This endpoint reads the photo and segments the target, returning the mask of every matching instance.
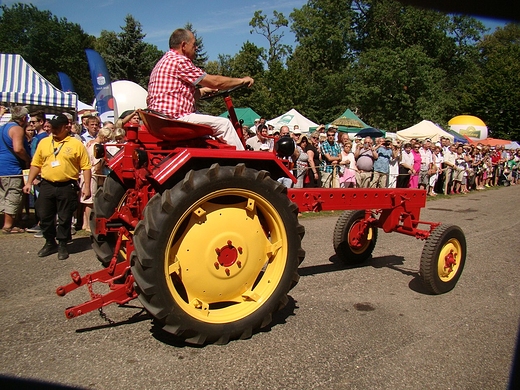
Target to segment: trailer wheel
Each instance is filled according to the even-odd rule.
[[[109,265],[113,255],[117,239],[117,235],[112,233],[107,235],[95,234],[95,224],[96,218],[109,218],[114,212],[123,203],[126,190],[121,182],[115,178],[109,175],[103,184],[98,190],[94,196],[93,202],[93,206],[90,219],[90,226],[92,234],[91,239],[92,247],[100,262],[106,267]],[[120,261],[125,258],[120,253]]]
[[[352,265],[363,263],[370,257],[376,244],[378,231],[376,227],[370,226],[365,230],[365,226],[363,222],[365,219],[365,210],[346,210],[341,214],[336,223],[333,235],[333,243],[334,249],[337,255],[345,264]]]
[[[297,221],[297,206],[288,199],[285,187],[269,177],[267,172],[248,169],[243,163],[233,167],[224,167],[214,164],[211,168],[188,172],[184,180],[150,200],[144,211],[144,219],[137,225],[134,235],[134,250],[131,257],[132,272],[136,282],[140,301],[165,331],[195,344],[225,343],[233,339],[250,337],[255,330],[267,326],[272,320],[272,314],[286,305],[288,292],[299,281],[297,270],[306,253],[300,248],[305,229]]]
[[[460,277],[465,264],[466,256],[466,240],[463,232],[458,226],[446,224],[435,228],[426,240],[422,253],[420,265],[420,274],[428,291],[434,294],[440,294],[448,292],[454,288]]]

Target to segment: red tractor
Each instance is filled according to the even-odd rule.
[[[288,189],[276,180],[282,177],[296,179],[279,156],[293,153],[284,146],[274,153],[239,151],[210,137],[211,127],[169,119],[145,110],[139,112],[143,126],[127,128],[127,141],[113,158],[106,160],[111,172],[95,196],[91,224],[93,249],[105,268],[84,277],[73,271],[71,283],[56,290],[60,296],[86,284],[92,299],[82,304],[66,309],[66,318],[73,318],[112,303],[124,304],[136,297],[164,331],[196,344],[221,343],[248,337],[271,322],[272,314],[286,305],[288,292],[299,282],[298,267],[306,255],[301,246],[305,228],[297,222],[300,211],[344,210],[334,227],[333,244],[336,254],[346,263],[362,263],[370,257],[377,241],[378,231],[403,233],[426,241],[421,258],[420,273],[427,289],[435,295],[454,289],[464,267],[466,255],[466,241],[462,231],[458,226],[420,221],[420,210],[426,204],[426,191],[411,189]],[[237,120],[229,93],[224,96],[231,120],[241,137],[241,123]],[[94,292],[95,281],[109,285],[108,293],[102,295]]]

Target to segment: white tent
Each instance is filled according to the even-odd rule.
[[[292,109],[276,118],[267,121],[267,124],[274,126],[275,129],[279,129],[282,125],[287,125],[292,132],[294,125],[298,125],[300,129],[303,134],[307,134],[310,127],[317,127],[318,125],[305,117],[296,110]]]
[[[520,144],[518,142],[514,141],[513,140],[510,144],[506,144],[505,147],[505,149],[518,149],[520,148]]]
[[[72,112],[76,111],[77,105],[77,95],[74,93],[61,91],[48,81],[35,70],[18,54],[8,54],[0,53],[0,103],[16,104],[30,106],[30,110],[35,110],[41,108],[47,113],[60,113],[64,111]]]
[[[417,124],[408,128],[401,130],[396,132],[398,139],[404,141],[408,141],[414,138],[419,140],[423,140],[429,138],[432,142],[436,142],[440,140],[440,137],[447,137],[453,142],[454,138],[451,134],[447,132],[432,122],[427,120],[423,120]]]
[[[86,110],[91,111],[95,111],[95,107],[82,102],[83,101],[78,100],[78,102],[77,109],[79,113]]]

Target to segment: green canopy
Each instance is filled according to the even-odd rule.
[[[253,109],[249,108],[235,108],[235,111],[238,119],[244,121],[243,124],[250,127],[254,125],[254,120],[256,119],[260,119],[260,115],[256,113]],[[228,112],[227,110],[218,116],[222,117],[228,118]]]
[[[338,129],[338,131],[350,133],[358,133],[360,130],[371,127],[365,123],[358,117],[348,108],[346,111],[333,121],[325,126],[328,128],[331,125],[335,125]],[[311,132],[317,128],[310,128]]]

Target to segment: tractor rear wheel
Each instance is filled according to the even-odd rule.
[[[103,184],[98,190],[94,196],[93,202],[93,206],[90,219],[91,237],[92,247],[100,262],[106,267],[109,265],[114,253],[117,240],[117,235],[113,233],[103,235],[95,233],[96,218],[109,218],[123,202],[126,190],[121,182],[113,176],[109,175]],[[123,259],[123,255],[119,255]]]
[[[466,240],[463,232],[458,226],[446,224],[447,225],[441,225],[434,229],[426,240],[421,257],[420,268],[420,274],[423,280],[425,286],[430,293],[437,294],[446,293],[454,288],[460,277],[465,264],[466,256]]]
[[[295,286],[299,278],[297,270],[306,253],[300,248],[305,229],[297,221],[297,206],[288,199],[285,187],[269,177],[267,172],[249,169],[243,164],[231,167],[214,164],[211,168],[189,172],[184,179],[172,188],[154,196],[146,206],[143,220],[139,222],[134,233],[134,247],[131,258],[132,272],[136,282],[140,301],[165,331],[194,344],[225,343],[233,339],[250,337],[255,330],[266,326],[272,321],[272,314],[286,305],[288,291]]]
[[[354,265],[365,262],[371,255],[376,244],[378,231],[376,227],[369,226],[365,227],[364,223],[365,217],[365,210],[346,210],[341,214],[336,223],[333,235],[333,243],[334,249],[337,255],[345,264]]]

